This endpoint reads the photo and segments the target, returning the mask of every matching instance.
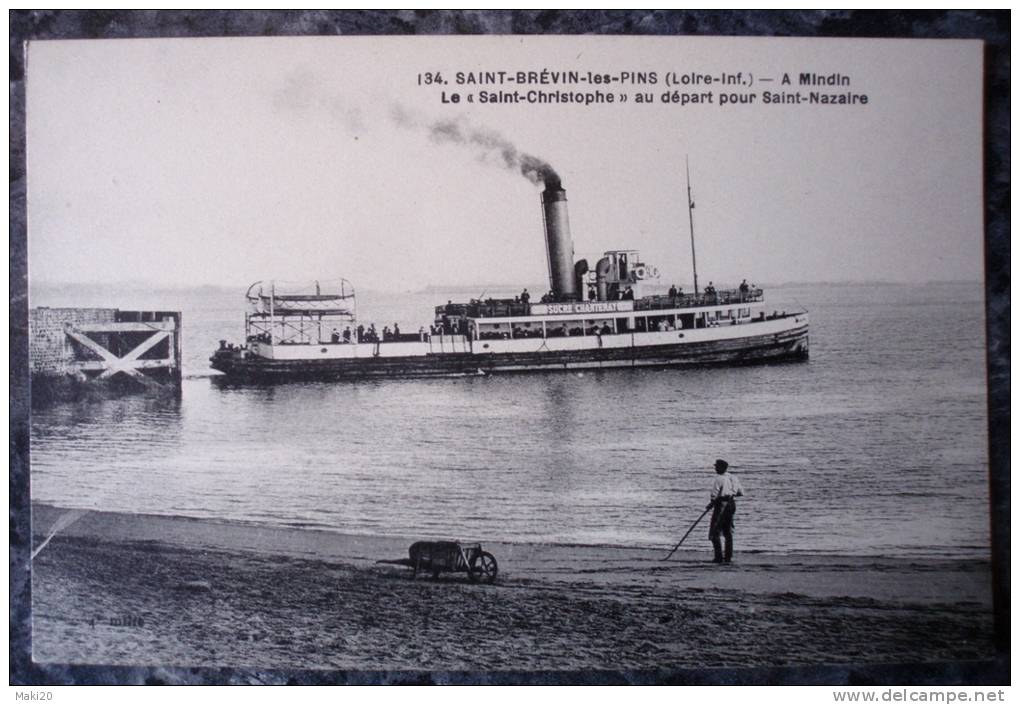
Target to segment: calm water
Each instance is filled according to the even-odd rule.
[[[748,494],[737,510],[738,549],[851,553],[975,555],[986,551],[988,535],[983,289],[979,284],[960,285],[783,287],[765,292],[771,305],[780,310],[802,304],[812,312],[811,362],[732,369],[533,374],[505,377],[283,385],[267,388],[225,388],[212,381],[206,360],[219,338],[242,337],[242,292],[33,291],[32,305],[95,305],[183,310],[186,372],[182,400],[171,403],[141,397],[59,405],[35,411],[32,426],[33,499],[62,506],[240,520],[350,532],[426,537],[657,546],[673,544],[705,506],[715,457],[730,459]],[[359,296],[361,318],[411,331],[428,322],[432,306],[455,296],[437,293]],[[707,544],[699,528],[693,545]]]

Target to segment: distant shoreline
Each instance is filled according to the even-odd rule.
[[[252,282],[243,283],[157,284],[135,281],[111,282],[76,282],[30,281],[27,289],[38,291],[72,289],[79,289],[100,291],[117,290],[130,292],[163,293],[208,291],[241,295]],[[518,283],[490,284],[431,284],[403,290],[394,288],[386,289],[358,288],[359,293],[377,295],[397,296],[406,294],[419,295],[444,292],[473,294],[477,296],[483,292],[516,291],[526,288],[530,291],[543,291],[548,287],[546,282],[525,284]],[[984,280],[940,280],[909,282],[887,281],[795,281],[774,283],[764,282],[757,284],[766,290],[813,286],[828,287],[914,287],[937,286],[985,286]],[[668,289],[673,280],[662,278],[659,284],[650,284],[652,288]],[[682,284],[684,277],[676,277],[676,284]],[[309,277],[308,281],[314,281],[314,277]]]

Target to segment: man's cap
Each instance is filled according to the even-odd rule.
[[[728,462],[722,459],[717,459],[715,462],[715,470],[726,470],[728,467]]]

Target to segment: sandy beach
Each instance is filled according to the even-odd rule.
[[[585,546],[483,543],[499,559],[500,575],[496,585],[471,585],[463,574],[412,578],[410,569],[375,562],[405,557],[412,538],[371,537],[170,517],[90,512],[58,533],[32,562],[34,661],[49,663],[369,670],[492,671],[609,669],[618,670],[800,666],[827,664],[890,664],[980,660],[993,658],[989,563],[977,560],[740,554],[733,566],[713,566],[704,536],[696,536],[667,563],[662,550]],[[66,509],[33,505],[34,545],[39,544]]]

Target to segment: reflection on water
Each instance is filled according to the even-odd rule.
[[[148,454],[165,452],[180,445],[182,438],[182,420],[184,405],[181,398],[173,394],[146,395],[142,394],[127,394],[116,398],[87,397],[79,400],[51,403],[33,410],[32,447],[45,455],[51,451],[71,454],[80,453],[104,456],[114,449],[124,449],[129,456],[142,457]],[[33,458],[33,472],[40,467],[45,458]]]
[[[987,545],[985,410],[981,288],[975,287],[809,287],[792,292],[812,310],[812,358],[809,363],[706,370],[641,370],[237,387],[202,378],[185,379],[181,402],[166,404],[141,397],[57,406],[36,413],[32,428],[33,498],[65,506],[243,520],[403,536],[648,545],[672,544],[704,507],[716,456],[730,460],[748,492],[737,513],[738,548],[856,553],[970,552]],[[221,335],[210,312],[186,313],[184,321],[204,320],[207,328],[186,332],[190,346],[209,336],[208,353]],[[938,332],[947,319],[963,326],[950,346]]]

